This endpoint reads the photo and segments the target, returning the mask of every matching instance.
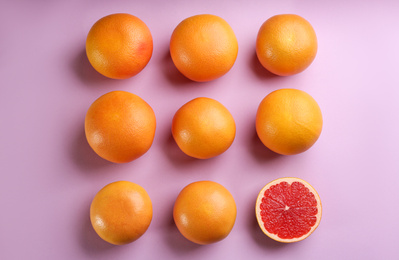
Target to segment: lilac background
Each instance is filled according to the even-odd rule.
[[[0,1],[0,74],[1,84],[0,107],[1,132],[0,139],[0,259],[284,259],[397,259],[399,179],[398,147],[399,143],[398,91],[399,1],[389,1],[176,1],[81,1],[4,1]],[[125,90],[139,95],[153,107],[157,117],[157,130],[153,146],[144,156],[130,163],[119,165],[102,160],[90,148],[85,140],[83,123],[87,109],[97,97],[112,90]],[[235,31],[239,44],[238,58],[232,70],[222,78],[205,84],[191,82],[178,73],[171,61],[168,50],[170,36],[175,26],[185,18],[200,13],[212,13],[225,19]],[[318,142],[307,152],[293,156],[279,156],[266,149],[256,137],[254,123],[257,107],[264,96],[274,90],[287,87],[301,89],[314,96],[323,111],[324,129]],[[154,39],[154,55],[145,69],[135,77],[127,80],[112,80],[99,75],[89,64],[84,52],[85,38],[92,24],[101,17],[116,12],[128,12],[141,18],[150,28]],[[311,183],[320,194],[323,204],[323,218],[319,227],[307,240],[292,244],[280,244],[269,239],[261,232],[255,220],[254,203],[259,190],[271,180],[285,176],[301,177]],[[226,240],[207,246],[198,246],[184,239],[173,224],[172,209],[175,198],[184,186],[196,180],[211,180],[219,182],[231,191],[237,203],[238,214],[234,228]],[[134,243],[124,246],[113,246],[102,241],[94,232],[89,222],[89,207],[94,194],[105,185],[116,180],[129,180],[142,185],[150,195],[154,208],[153,220],[146,234]],[[186,156],[178,149],[171,136],[171,120],[176,110],[188,101],[200,95],[217,99],[231,111],[237,123],[237,136],[231,148],[221,156],[208,160],[195,160]],[[273,76],[261,67],[255,56],[255,40],[258,29],[267,18],[279,13],[295,13],[304,17],[313,25],[318,36],[319,48],[315,61],[308,69],[299,75],[288,77]]]

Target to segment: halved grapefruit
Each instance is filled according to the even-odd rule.
[[[322,207],[320,198],[315,189],[308,183],[302,179],[290,177],[276,179],[263,187],[258,196],[256,202],[256,215],[259,226],[266,235],[275,240],[280,242],[287,243],[298,242],[308,237],[318,226],[320,222],[322,213]]]

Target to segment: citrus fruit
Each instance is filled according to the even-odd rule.
[[[218,16],[207,14],[193,16],[185,19],[175,28],[172,34],[170,42],[170,52],[172,60],[179,71],[188,78],[194,81],[202,82],[213,80],[222,76],[230,70],[234,64],[238,53],[238,43],[235,35],[229,24],[223,19]]]
[[[256,43],[256,53],[261,64],[269,71],[277,75],[284,76],[293,75],[301,72],[307,68],[313,61],[317,52],[317,39],[316,34],[311,24],[306,20],[300,16],[292,14],[282,14],[271,17],[263,23],[258,32]]]
[[[117,163],[126,163],[138,158],[148,151],[153,142],[156,126],[156,120],[155,115],[152,109],[143,99],[136,95],[125,91],[114,91],[103,95],[93,102],[87,112],[85,119],[85,132],[87,140],[92,149],[101,157],[109,161]]]
[[[127,181],[117,181],[107,185],[96,194],[91,204],[90,211],[90,217],[92,225],[97,234],[104,240],[112,244],[119,245],[130,243],[136,240],[144,234],[148,228],[151,222],[153,213],[151,200],[144,188],[137,184]]]
[[[230,192],[223,185],[210,181],[198,181],[187,185],[179,194],[174,204],[173,215],[174,220],[178,229],[183,236],[192,242],[203,245],[217,242],[226,238],[231,231],[234,225],[237,213],[236,206],[234,199]]]
[[[263,187],[258,196],[256,202],[256,216],[259,226],[266,235],[275,240],[281,242],[288,243],[300,241],[308,237],[318,226],[320,222],[322,213],[322,206],[319,196],[314,188],[304,180],[297,178],[288,177],[274,180]]]
[[[144,69],[151,58],[153,50],[153,42],[151,32],[145,23],[135,16],[124,13],[119,13],[106,16],[97,21],[92,27],[87,35],[86,44],[86,54],[91,64],[98,72],[107,77],[115,79],[125,79],[134,76]]]
[[[172,123],[172,134],[177,144],[184,153],[192,157],[200,159],[206,159],[214,157],[223,153],[231,146],[235,138],[236,128],[234,119],[230,112],[219,102],[213,99],[204,97],[200,97],[190,101],[182,106],[175,114]]]
[[[291,155],[300,153],[309,149],[318,139],[321,133],[323,121],[321,111],[316,101],[310,95],[303,91],[295,89],[280,89],[268,94],[261,102],[258,108],[256,116],[256,130],[259,137],[263,144],[271,150],[282,155]]]

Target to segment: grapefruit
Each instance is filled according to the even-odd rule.
[[[219,155],[225,152],[232,144],[235,138],[236,130],[235,122],[233,117],[226,107],[219,102],[213,99],[204,97],[200,97],[192,100],[183,105],[174,115],[172,123],[172,134],[178,146],[185,154],[198,159],[208,159]]]
[[[233,66],[237,57],[238,51],[238,42],[233,30],[225,20],[217,16],[209,14],[202,14],[187,18],[180,23],[173,31],[170,41],[170,52],[173,62],[178,70],[185,76],[191,80],[201,82],[214,80],[226,74]]]
[[[151,200],[147,192],[140,185],[127,181],[117,181],[107,185],[96,194],[91,204],[90,211],[90,217],[92,225],[97,234],[104,240],[115,245],[121,245],[133,242],[143,235],[148,228],[151,222],[153,213]]]
[[[150,60],[153,52],[153,41],[151,33],[149,29],[145,23],[137,17],[130,14],[122,13],[117,13],[106,16],[98,20],[92,27],[87,35],[86,44],[86,53],[90,63],[98,72],[107,77],[115,79],[126,79],[134,76],[144,69]]]
[[[322,207],[320,198],[315,189],[308,183],[302,179],[289,177],[274,180],[263,187],[258,196],[256,202],[256,217],[259,225],[264,234],[276,241],[285,243],[298,242],[308,237],[318,226],[320,222],[322,214]]]
[[[138,96],[129,92],[123,91],[112,91],[100,97],[94,101],[87,111],[85,119],[85,132],[87,140],[92,149],[101,157],[109,161],[116,163],[126,163],[138,158],[147,152],[152,145],[155,134],[156,126],[156,122],[155,113],[148,103]]]
[[[222,240],[228,236],[234,225],[237,212],[236,205],[233,196],[225,187],[218,183],[210,181],[199,181],[187,185],[179,194],[175,202],[173,212],[173,218],[178,229],[183,236],[192,242],[203,245],[217,242]]]
[[[270,93],[263,99],[259,105],[256,116],[256,131],[263,144],[271,150],[282,155],[292,155],[304,152],[314,145],[321,133],[323,122],[321,110],[316,101],[307,93],[301,90],[293,89],[280,89]]]
[[[306,20],[300,16],[293,14],[282,14],[271,17],[263,23],[258,32],[256,43],[256,52],[261,65],[272,73],[277,75],[284,76],[294,75],[303,71],[312,63],[316,55],[318,46],[316,34],[311,24]]]

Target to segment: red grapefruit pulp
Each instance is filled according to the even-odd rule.
[[[289,177],[274,180],[263,187],[257,198],[256,205],[256,215],[259,226],[266,235],[275,240],[281,242],[288,243],[300,241],[308,237],[317,227],[321,221],[322,208],[320,199],[316,191],[312,186],[302,179]]]

